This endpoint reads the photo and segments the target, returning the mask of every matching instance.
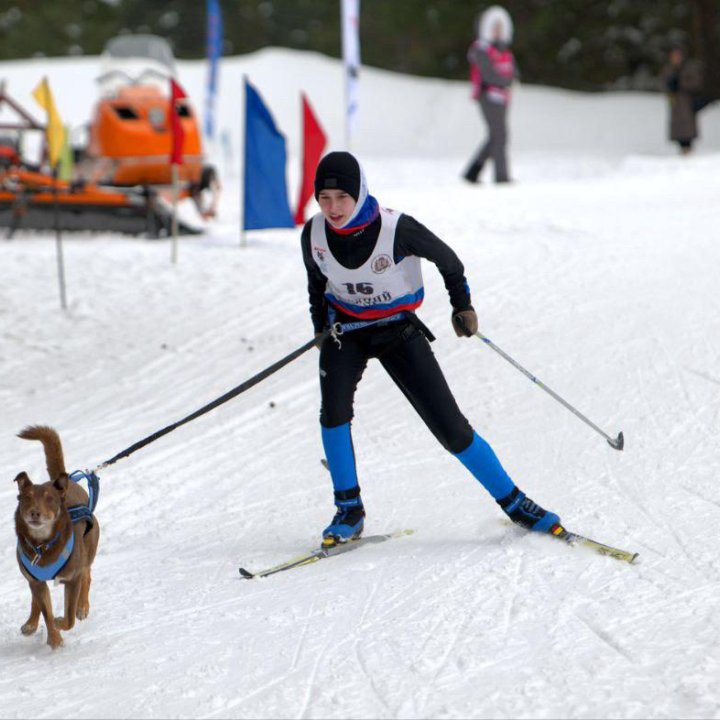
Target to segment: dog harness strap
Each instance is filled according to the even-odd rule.
[[[42,556],[43,552],[42,548],[44,547],[47,553],[59,540],[61,536],[61,532],[59,530],[54,537],[49,541],[36,546],[31,544],[25,537],[27,543],[32,549],[35,554],[35,563]]]
[[[82,505],[68,507],[68,511],[72,522],[74,524],[83,520],[90,522],[91,527],[93,522],[93,514],[89,507]]]
[[[84,479],[87,482],[89,498],[88,503],[89,516],[93,513],[97,504],[99,495],[99,479],[95,472],[87,470],[77,470],[69,475],[70,479],[77,483]],[[76,506],[70,509],[72,517],[72,511],[83,506]],[[85,518],[78,518],[78,520],[73,519],[73,523]]]
[[[68,507],[68,511],[73,524],[82,521],[87,521],[85,533],[87,534],[94,525],[94,518],[93,513],[98,501],[99,493],[99,478],[93,471],[85,470],[76,470],[68,476],[72,481],[78,483],[82,480],[87,481],[88,491],[88,504]]]
[[[63,568],[67,562],[71,555],[74,547],[74,532],[71,532],[70,536],[58,558],[50,564],[45,566],[34,564],[41,558],[41,554],[36,551],[36,557],[32,560],[26,555],[19,541],[18,543],[18,553],[23,566],[32,577],[41,582],[45,582],[54,579]]]

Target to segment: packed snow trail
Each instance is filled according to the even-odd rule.
[[[633,567],[508,527],[499,509],[457,461],[439,447],[377,363],[369,367],[357,393],[354,439],[370,534],[414,527],[414,535],[262,580],[241,581],[237,567],[267,567],[314,546],[333,511],[329,479],[319,460],[317,355],[312,351],[241,396],[101,473],[99,553],[94,566],[90,617],[67,633],[63,649],[50,651],[43,629],[28,639],[18,631],[29,611],[30,594],[15,561],[13,477],[23,469],[40,482],[46,473],[40,447],[14,437],[28,423],[48,423],[60,431],[69,468],[89,467],[208,402],[280,358],[311,337],[298,232],[251,233],[247,249],[237,248],[237,186],[226,180],[221,219],[204,237],[182,239],[179,265],[171,266],[169,244],[110,236],[65,238],[70,311],[59,312],[53,236],[22,236],[0,245],[0,452],[6,472],[0,495],[6,521],[0,525],[0,717],[227,717],[250,718],[581,717],[720,717],[720,578],[717,474],[720,463],[720,308],[716,277],[720,155],[616,157],[610,165],[588,153],[561,161],[520,152],[514,163],[519,183],[505,188],[462,186],[456,176],[464,159],[367,158],[370,187],[383,203],[414,215],[454,247],[464,262],[483,332],[602,426],[624,430],[627,445],[621,454],[479,342],[454,337],[443,283],[433,267],[424,266],[427,298],[419,314],[439,338],[432,346],[464,411],[523,489],[580,533],[640,552],[643,562]],[[414,80],[408,83],[408,102],[428,86]]]

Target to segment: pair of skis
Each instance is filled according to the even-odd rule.
[[[291,569],[308,565],[326,558],[345,553],[365,545],[382,543],[388,540],[412,534],[414,530],[402,530],[392,533],[365,536],[342,544],[327,545],[268,568],[254,573],[244,568],[239,568],[239,572],[242,578],[246,579],[261,578]],[[578,534],[568,531],[560,525],[554,525],[549,535],[571,545],[583,546],[601,555],[608,556],[632,564],[636,562],[638,554],[607,545]]]

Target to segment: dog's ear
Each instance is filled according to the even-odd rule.
[[[14,482],[18,483],[19,490],[22,491],[27,487],[33,484],[29,477],[24,470],[15,477]]]
[[[53,481],[53,486],[60,494],[64,500],[68,487],[69,477],[67,473],[62,473]]]

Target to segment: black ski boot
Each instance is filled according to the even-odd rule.
[[[540,532],[551,532],[553,527],[560,524],[560,518],[554,513],[545,510],[530,499],[516,487],[508,496],[496,501],[512,521],[529,530]]]

